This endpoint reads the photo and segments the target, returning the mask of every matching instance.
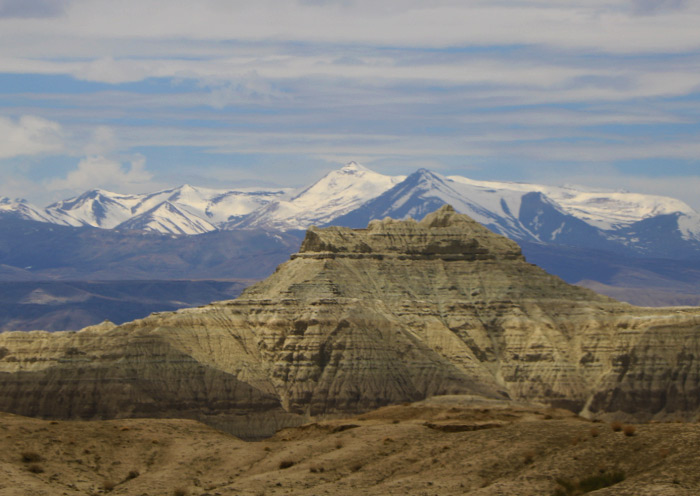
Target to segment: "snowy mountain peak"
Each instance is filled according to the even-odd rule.
[[[414,178],[414,181],[435,182],[443,184],[447,181],[450,181],[446,177],[434,172],[424,168],[421,168],[409,176],[410,177]]]
[[[212,189],[184,184],[178,187],[146,194],[120,194],[96,188],[72,198],[55,203],[44,209],[38,209],[22,200],[0,199],[0,214],[5,218],[21,218],[66,225],[148,230],[177,234],[195,234],[218,229],[254,228],[289,230],[336,223],[364,228],[370,220],[387,216],[420,218],[444,204],[451,204],[459,213],[465,213],[494,231],[517,240],[603,247],[613,244],[633,247],[641,243],[640,229],[649,240],[654,232],[657,239],[677,239],[700,244],[700,215],[682,201],[667,197],[571,186],[564,187],[500,181],[475,180],[460,176],[445,176],[422,167],[407,177],[383,175],[353,161],[328,173],[305,189],[277,188]],[[652,245],[645,241],[646,254]]]
[[[442,192],[448,195],[445,199],[447,203],[451,203],[447,198],[458,198],[459,194],[453,188],[454,184],[451,180],[439,174],[427,169],[419,169],[410,175],[403,181],[404,189],[409,189],[419,191],[423,193],[431,192]]]
[[[336,172],[348,173],[361,172],[374,172],[362,165],[354,161],[351,161],[346,164],[340,169]]]
[[[117,226],[118,229],[131,229],[178,234],[192,235],[212,231],[217,229],[212,224],[197,216],[187,212],[168,201],[164,201],[151,209],[124,222]]]
[[[359,207],[364,203],[377,196],[404,180],[406,176],[388,176],[378,173],[356,163],[352,162],[339,169],[329,172],[319,180],[287,201],[282,200],[272,203],[229,226],[230,227],[269,227],[286,230],[293,229],[304,229],[310,225],[323,225],[335,218]]]
[[[0,215],[35,221],[44,222],[52,222],[49,218],[37,208],[30,204],[27,200],[19,198],[11,199],[7,197],[2,197],[0,200]]]

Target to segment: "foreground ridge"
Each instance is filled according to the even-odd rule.
[[[173,419],[128,419],[86,422],[40,420],[0,413],[3,430],[0,447],[0,493],[9,496],[112,493],[144,496],[226,494],[245,496],[330,494],[341,496],[363,494],[521,496],[583,493],[574,489],[603,489],[597,494],[673,496],[698,493],[700,448],[696,440],[700,430],[698,423],[658,423],[633,426],[588,422],[568,411],[458,396],[441,396],[414,403],[384,407],[352,418],[328,419],[282,430],[272,437],[258,442],[246,442],[191,420]]]
[[[633,418],[695,417],[699,407],[700,309],[690,308],[654,309],[632,307],[567,283],[526,262],[517,244],[492,232],[446,205],[420,221],[373,221],[366,229],[310,228],[299,252],[267,279],[247,289],[239,299],[171,313],[158,314],[120,326],[85,329],[76,333],[15,332],[0,335],[0,410],[34,416],[65,418],[168,417],[195,418],[245,437],[256,438],[315,417],[362,412],[385,405],[449,394],[468,394],[486,398],[519,400],[566,408],[590,416]]]

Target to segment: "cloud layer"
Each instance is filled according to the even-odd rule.
[[[574,177],[594,183],[652,188],[655,183],[663,194],[676,191],[698,209],[700,202],[685,188],[697,178],[700,127],[700,3],[681,0],[568,1],[560,0],[437,1],[397,0],[200,1],[166,0],[0,0],[0,167],[8,184],[30,184],[35,198],[106,184],[125,190],[140,181],[168,182],[189,176],[212,182],[228,166],[240,171],[240,178],[270,182],[270,175],[282,182],[311,180],[332,166],[330,160],[361,157],[371,166],[390,173],[408,173],[409,164],[429,164],[445,172],[470,174],[476,177],[547,182]],[[137,154],[149,164],[122,166]]]

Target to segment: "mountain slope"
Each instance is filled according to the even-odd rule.
[[[12,200],[6,197],[2,197],[0,200],[0,217],[5,218],[11,218],[43,222],[52,222],[52,219],[39,209],[23,199],[18,199]]]
[[[168,201],[165,201],[145,212],[129,219],[116,226],[117,229],[124,229],[144,231],[152,231],[162,233],[185,234],[200,234],[216,230],[216,227],[197,216],[184,211]]]
[[[287,201],[277,201],[269,204],[238,221],[225,225],[226,229],[259,227],[285,230],[294,229],[304,229],[311,225],[322,225],[343,214],[356,208],[390,188],[405,178],[401,176],[386,176],[370,170],[354,162],[351,162],[340,169],[331,172]]]
[[[48,206],[43,217],[49,222],[65,225],[76,226],[86,225],[106,229],[118,228],[125,229],[147,230],[171,234],[198,234],[216,229],[215,226],[247,214],[274,200],[288,196],[289,189],[270,190],[256,189],[228,190],[218,190],[206,188],[196,188],[189,185],[184,185],[177,188],[160,191],[155,193],[127,195],[100,190],[93,190],[71,199],[58,202]]]
[[[116,327],[103,326],[74,333],[0,333],[0,410],[32,415],[79,418],[141,416],[172,416],[196,418],[249,436],[252,417],[260,434],[316,416],[345,414],[436,395],[463,394],[537,402],[566,408],[591,416],[645,419],[668,417],[694,418],[700,411],[700,309],[637,309],[564,282],[525,261],[518,245],[446,206],[420,221],[374,221],[363,231],[337,227],[309,230],[299,252],[265,280],[247,289],[237,300],[152,316]]]
[[[331,220],[326,224],[359,227],[374,219],[386,217],[420,219],[428,212],[445,204],[453,205],[458,212],[465,213],[493,231],[515,240],[565,246],[577,246],[642,257],[664,257],[680,259],[700,256],[700,216],[684,203],[674,199],[626,193],[612,193],[576,191],[572,189],[525,184],[476,181],[456,176],[445,177],[422,168],[390,189],[354,210]]]
[[[16,215],[21,218],[74,226],[86,225],[108,229],[116,228],[145,229],[171,234],[198,234],[214,229],[299,230],[314,225],[365,225],[370,220],[386,216],[419,218],[443,204],[450,204],[496,232],[518,240],[566,245],[584,242],[588,246],[647,257],[673,256],[680,258],[700,254],[700,214],[679,200],[659,196],[567,186],[561,187],[520,183],[474,180],[460,176],[448,177],[423,169],[409,176],[385,176],[352,162],[296,192],[291,189],[259,189],[217,190],[186,185],[153,193],[133,195],[96,190],[51,205],[42,211],[24,202],[4,200],[0,203],[0,213]],[[548,219],[545,224],[538,223],[535,209],[546,210]],[[157,211],[158,220],[148,217]],[[674,238],[672,247],[667,241]]]
[[[144,317],[154,312],[171,311],[181,308],[200,305],[215,301],[230,299],[239,295],[248,282],[224,281],[165,281],[151,280],[147,281],[34,281],[0,282],[0,331],[29,331],[38,329],[52,331],[76,330],[108,320],[118,324]]]
[[[114,228],[132,216],[131,206],[136,200],[135,195],[123,195],[99,189],[94,189],[74,198],[57,202],[48,206],[46,210],[52,218],[57,220],[59,224],[75,226],[85,225],[109,229]]]
[[[461,176],[452,175],[447,178],[465,187],[461,191],[467,195],[481,200],[483,204],[495,211],[494,205],[502,198],[507,198],[511,210],[515,212],[519,210],[517,200],[527,193],[540,193],[561,207],[564,212],[602,230],[614,230],[646,218],[678,212],[689,215],[694,213],[693,209],[680,200],[661,196],[609,190],[597,190],[585,187],[565,186],[551,186],[535,184],[497,181],[479,181]],[[488,197],[494,198],[489,202]]]
[[[419,219],[443,205],[450,204],[460,213],[464,213],[496,232],[507,235],[513,239],[532,238],[531,234],[524,229],[510,211],[505,203],[501,201],[501,215],[483,206],[458,190],[460,184],[426,169],[420,169],[389,190],[364,204],[356,210],[335,218],[328,224],[359,228],[374,219],[389,217],[400,219],[409,217]]]
[[[95,190],[41,209],[21,200],[0,199],[0,217],[4,219],[28,219],[53,225],[99,227],[105,230],[152,232],[181,236],[223,231],[266,231],[269,236],[314,225],[338,225],[361,227],[373,219],[414,217],[418,219],[444,204],[450,204],[495,232],[524,243],[539,243],[542,248],[553,247],[549,252],[556,261],[566,254],[573,256],[567,263],[558,263],[555,272],[571,282],[599,282],[601,289],[629,301],[649,303],[651,294],[659,294],[656,305],[694,300],[700,293],[697,289],[688,287],[676,271],[660,278],[647,278],[649,293],[638,298],[640,286],[620,286],[630,277],[614,275],[635,273],[643,260],[670,259],[684,264],[689,272],[700,257],[700,215],[680,200],[660,196],[568,186],[561,187],[521,183],[475,180],[459,176],[445,176],[423,169],[406,177],[381,175],[355,163],[350,163],[307,187],[296,191],[286,188],[219,190],[186,185],[153,193],[132,195]],[[135,262],[141,256],[141,265],[130,277],[139,278],[148,271],[146,257],[151,257],[162,278],[170,279],[186,272],[196,277],[212,277],[208,267],[200,274],[201,264],[193,259],[172,258],[165,264],[165,256],[130,253],[128,259]],[[0,278],[27,280],[37,278],[26,267],[46,266],[44,259],[57,260],[50,244],[40,242],[47,252],[28,246],[11,241],[19,249],[34,254],[36,258],[22,257],[24,266],[9,262],[5,268],[0,267]],[[55,265],[55,274],[63,279],[70,270],[80,278],[93,270],[80,266],[91,263],[91,258],[70,260],[78,266]],[[608,272],[582,266],[576,248],[596,251],[595,265],[608,267]],[[119,262],[101,256],[109,274]],[[238,267],[225,267],[226,277],[248,277],[235,273]],[[263,254],[257,259],[269,268],[280,259],[267,262]],[[122,233],[112,236],[116,243],[122,243]],[[23,235],[19,232],[4,232],[11,238]],[[568,265],[577,269],[578,277],[574,279]],[[161,248],[170,254],[171,248],[163,241]],[[249,267],[238,266],[242,272],[249,273]],[[184,246],[185,242],[173,241],[173,245]],[[666,285],[675,278],[675,288]],[[591,278],[592,272],[601,274],[599,278]],[[201,254],[208,259],[219,256]]]
[[[167,280],[206,279],[244,279],[255,280],[265,277],[298,248],[301,238],[299,232],[272,233],[258,230],[214,231],[195,236],[175,236],[154,232],[105,230],[91,227],[72,227],[22,220],[0,218],[0,265],[15,280],[30,280],[35,279],[72,281],[79,280]]]

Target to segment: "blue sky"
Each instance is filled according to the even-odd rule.
[[[40,205],[96,187],[122,192],[151,191],[188,182],[200,186],[303,185],[352,159],[385,174],[407,174],[420,167],[474,178],[593,186],[675,196],[700,210],[700,2],[677,0],[545,0],[433,1],[403,0],[191,1],[169,0],[0,0],[0,195],[26,198]]]

